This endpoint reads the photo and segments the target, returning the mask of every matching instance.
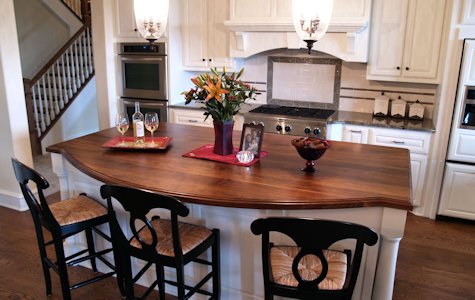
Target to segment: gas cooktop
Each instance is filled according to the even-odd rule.
[[[328,120],[335,112],[334,110],[311,108],[294,107],[275,105],[262,105],[244,114],[245,122],[248,123],[260,124],[264,126],[264,132],[293,135],[298,135],[317,136],[322,138],[326,138],[326,124]]]
[[[251,113],[256,113],[274,115],[279,115],[289,117],[297,117],[310,118],[321,119],[325,120],[332,116],[335,112],[335,110],[320,109],[314,108],[291,107],[287,106],[273,105],[263,105],[249,111]]]

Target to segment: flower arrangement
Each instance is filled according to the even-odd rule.
[[[224,67],[222,73],[218,73],[217,68],[212,68],[210,73],[205,73],[191,79],[195,86],[188,91],[183,92],[185,99],[185,104],[189,104],[193,100],[199,100],[204,101],[205,107],[205,121],[210,115],[215,122],[221,122],[232,121],[234,116],[239,112],[241,106],[247,99],[251,99],[255,100],[256,89],[248,84],[241,81],[240,78],[244,70],[242,68],[238,73],[234,72],[227,74]]]

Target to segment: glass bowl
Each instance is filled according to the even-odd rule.
[[[298,138],[291,140],[292,145],[294,146],[299,154],[303,159],[307,160],[306,167],[301,170],[307,172],[317,172],[318,170],[315,166],[315,161],[319,159],[331,145],[330,141],[323,139],[315,137],[304,137],[302,138]]]
[[[252,162],[254,158],[254,153],[250,151],[240,151],[236,154],[236,158],[237,158],[239,162],[244,163],[246,164]]]

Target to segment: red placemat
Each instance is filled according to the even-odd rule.
[[[244,166],[250,166],[257,162],[259,159],[264,157],[268,155],[268,152],[264,151],[260,151],[260,158],[254,158],[252,162],[246,163],[240,163],[236,157],[236,154],[239,150],[239,148],[234,148],[234,153],[229,155],[223,156],[213,153],[214,146],[211,144],[206,144],[187,153],[182,155],[185,157],[204,159],[221,162],[235,165]]]

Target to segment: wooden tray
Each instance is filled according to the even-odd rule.
[[[139,145],[135,144],[135,140],[134,137],[124,137],[123,139],[119,136],[113,138],[102,145],[102,147],[115,149],[132,150],[141,150],[139,151],[148,150],[163,150],[167,148],[170,143],[172,139],[171,137],[153,137],[153,143],[151,137],[146,137],[144,143]]]

